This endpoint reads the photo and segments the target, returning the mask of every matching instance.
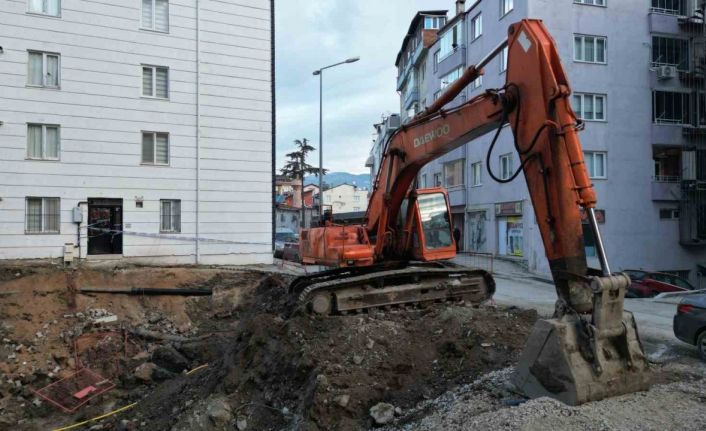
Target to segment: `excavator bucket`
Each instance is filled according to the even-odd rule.
[[[593,315],[586,317],[574,312],[565,314],[558,318],[538,321],[532,330],[512,381],[518,389],[531,398],[547,396],[557,399],[569,405],[576,405],[605,398],[649,389],[650,383],[650,373],[632,314],[623,310],[623,300],[625,289],[630,281],[626,274],[605,277],[593,277],[590,286],[593,291]]]

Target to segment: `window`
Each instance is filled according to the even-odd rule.
[[[676,66],[678,70],[689,71],[689,43],[687,39],[683,39],[654,36],[652,38],[652,67],[667,65]]]
[[[353,207],[353,211],[360,211],[360,207],[359,207],[355,206],[357,207]]]
[[[474,17],[471,22],[471,30],[472,40],[475,40],[479,38],[482,34],[482,14],[479,13],[479,14]]]
[[[482,162],[476,162],[471,165],[471,185],[474,186],[478,186],[482,185]]]
[[[441,187],[441,173],[435,173],[433,176],[434,183],[433,186],[436,187]]]
[[[606,116],[605,110],[606,106],[606,96],[604,95],[581,93],[577,93],[573,95],[573,108],[580,119],[591,121],[606,121]]]
[[[161,98],[165,99],[168,98],[169,87],[168,82],[168,68],[164,67],[150,66],[142,66],[142,96],[145,97]]]
[[[436,73],[438,70],[439,55],[439,51],[437,50],[438,51],[434,52],[433,59],[433,71]]]
[[[580,62],[606,64],[607,39],[606,37],[585,35],[574,35],[574,60]]]
[[[513,168],[512,164],[513,162],[511,153],[507,153],[509,154],[499,155],[500,167],[500,179],[505,180],[509,179],[513,174]]]
[[[169,32],[169,5],[168,0],[142,0],[142,28],[144,29],[162,32]]]
[[[356,202],[360,202],[360,196],[358,195],[354,195],[353,199],[355,203]]]
[[[454,82],[459,79],[463,71],[463,67],[461,66],[453,70],[447,74],[441,77],[441,89],[443,90]]]
[[[514,6],[514,0],[500,0],[500,17],[502,17],[512,11]]]
[[[669,208],[667,209],[660,209],[659,212],[660,219],[679,219],[679,209],[677,208]]]
[[[586,165],[587,170],[590,178],[597,179],[605,179],[607,176],[606,170],[606,166],[607,152],[593,152],[587,151],[583,153]]]
[[[441,36],[439,53],[438,57],[438,61],[440,61],[452,54],[456,49],[462,42],[460,22],[448,30]]]
[[[652,4],[651,11],[653,12],[676,15],[686,15],[686,0],[652,0]]]
[[[606,4],[606,0],[574,0],[574,3],[579,4],[591,5],[598,6],[605,6]]]
[[[444,171],[445,187],[463,186],[464,182],[464,159],[459,159],[454,161],[444,164]]]
[[[60,54],[34,51],[28,51],[28,85],[34,86],[58,88],[60,83]]]
[[[60,148],[59,125],[27,124],[27,158],[31,159],[48,160],[58,160]]]
[[[482,76],[480,76],[477,78],[471,83],[472,89],[476,89],[482,86]]]
[[[161,218],[160,227],[160,232],[181,232],[181,200],[160,200],[160,214]]]
[[[55,16],[60,16],[61,5],[60,0],[28,0],[28,12]]]
[[[168,133],[142,132],[142,164],[161,165],[169,165],[169,137]]]
[[[438,99],[442,92],[442,90],[439,90],[434,93],[434,100],[436,101]]]
[[[422,173],[420,183],[420,187],[418,188],[426,188],[427,186],[427,175]]]
[[[60,229],[60,199],[47,197],[28,197],[26,200],[26,225],[25,229],[26,233],[59,233]]]
[[[690,98],[688,93],[669,92],[659,91],[653,92],[653,120],[655,123],[678,124],[688,124],[689,120],[689,103]]]
[[[508,57],[508,48],[507,46],[502,49],[500,56],[500,73],[504,73],[507,69]]]
[[[444,26],[446,22],[446,17],[440,16],[425,16],[424,24],[424,28],[427,29],[438,29]]]

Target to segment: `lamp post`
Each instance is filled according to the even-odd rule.
[[[323,107],[322,88],[323,70],[344,64],[357,62],[361,57],[352,57],[344,61],[326,66],[314,71],[313,75],[318,75],[320,79],[320,90],[319,135],[319,221],[321,222],[323,214],[323,148],[322,135],[323,113],[322,115]]]

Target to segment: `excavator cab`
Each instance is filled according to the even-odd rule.
[[[413,259],[420,261],[431,261],[451,259],[456,255],[451,222],[449,201],[447,192],[441,188],[429,188],[416,190],[414,218],[413,248]]]

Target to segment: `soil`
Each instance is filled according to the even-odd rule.
[[[514,365],[537,314],[533,311],[487,307],[475,308],[459,304],[437,304],[424,308],[404,308],[342,316],[316,317],[294,310],[286,294],[287,276],[260,272],[188,267],[162,268],[120,267],[114,268],[81,268],[69,271],[56,268],[18,276],[12,269],[0,271],[13,276],[0,285],[0,313],[3,342],[0,347],[0,427],[18,424],[15,429],[49,429],[84,420],[137,401],[138,405],[129,411],[94,425],[92,429],[204,430],[229,429],[268,430],[357,430],[374,426],[368,410],[379,402],[387,402],[404,411],[488,372]],[[63,413],[36,397],[32,391],[73,373],[82,363],[107,375],[117,387],[70,414]],[[85,287],[211,287],[213,296],[184,298],[175,296],[143,297],[105,294],[83,295],[76,290]],[[137,375],[136,369],[149,362],[164,372],[143,382]],[[94,317],[117,315],[117,323],[95,324]],[[78,336],[87,344],[75,355]],[[104,332],[115,332],[127,337],[127,341],[115,335],[106,339]],[[187,375],[184,370],[207,365]]]

